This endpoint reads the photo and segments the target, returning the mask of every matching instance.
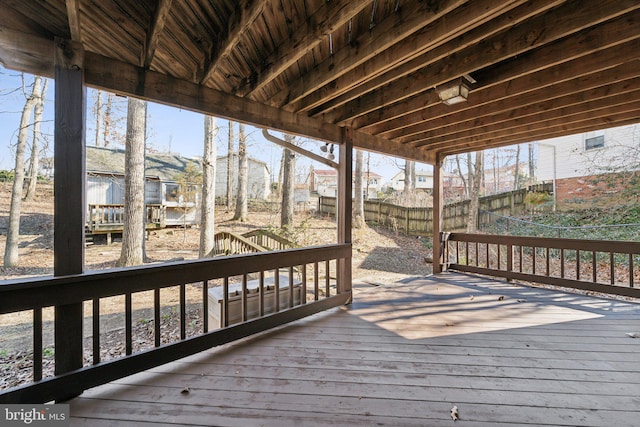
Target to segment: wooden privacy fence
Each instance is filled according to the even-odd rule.
[[[209,348],[236,340],[348,302],[351,297],[351,282],[343,272],[351,262],[351,246],[346,243],[307,248],[240,255],[111,270],[68,276],[15,280],[0,284],[0,315],[25,311],[30,312],[32,320],[33,353],[32,360],[33,383],[0,391],[0,403],[41,403],[68,398],[80,394],[83,390],[203,351]],[[43,309],[51,307],[63,308],[79,303],[87,309],[90,335],[85,342],[85,367],[53,376],[43,371]],[[104,325],[100,307],[110,297],[123,297],[124,325],[124,353],[111,360],[102,360]],[[139,292],[153,292],[153,330],[145,349],[136,350],[140,338],[133,335],[135,309],[131,303]],[[161,314],[161,291],[170,287],[178,287],[179,296],[177,325],[168,324]],[[188,335],[187,291],[198,296],[195,304],[201,307],[202,325]],[[209,323],[210,294],[213,289],[221,295],[221,329]],[[65,341],[74,342],[77,337],[84,338],[81,326],[78,330],[64,329]],[[164,343],[163,331],[176,329],[180,330],[175,342]],[[69,348],[55,348],[56,360],[65,360],[69,354]],[[232,302],[239,319],[231,321],[229,309]],[[279,287],[278,282],[283,280],[297,286]],[[249,311],[250,297],[256,306],[256,314]],[[275,287],[267,282],[272,275]],[[251,279],[256,284],[249,289]],[[294,280],[294,268],[298,273]]]
[[[381,225],[397,231],[402,231],[406,234],[413,234],[426,235],[432,233],[433,211],[431,207],[406,207],[375,200],[364,201],[365,221]],[[496,220],[494,214],[509,216],[521,213],[526,208],[525,201],[526,195],[531,191],[548,193],[552,191],[552,184],[538,184],[514,191],[479,198],[479,225],[489,224]],[[465,230],[467,223],[470,201],[466,200],[445,205],[443,209],[443,229],[448,231]],[[319,197],[318,213],[325,215],[335,215],[336,201],[334,197]]]
[[[640,298],[640,289],[637,285],[640,278],[640,242],[588,240],[455,233],[445,234],[447,240],[445,247],[444,260],[449,269],[506,278],[632,297]]]

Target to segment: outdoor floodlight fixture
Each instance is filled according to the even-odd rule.
[[[470,87],[472,82],[464,76],[463,76],[435,88],[442,102],[446,105],[451,105],[466,101],[469,95]]]
[[[320,147],[320,150],[325,153],[329,150],[328,149],[329,143],[324,144],[326,145]]]
[[[328,159],[333,161],[335,159],[334,150],[334,144],[331,144],[329,151],[329,154],[327,156]]]

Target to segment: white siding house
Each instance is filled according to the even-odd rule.
[[[417,190],[433,190],[433,171],[424,169],[422,170],[416,170],[415,174],[416,178],[415,186]],[[403,191],[404,187],[405,179],[405,175],[403,170],[394,175],[386,186],[390,187],[396,191]]]
[[[313,192],[317,193],[318,196],[333,197],[337,197],[337,171],[333,169],[324,170],[320,169],[313,169],[310,174],[311,178],[310,189]],[[370,171],[369,173],[363,173],[363,191],[366,193],[368,188],[369,198],[376,197],[377,193],[382,190],[382,176],[374,172]]]
[[[636,124],[551,139],[537,142],[538,153],[537,176],[538,181],[552,181],[554,177],[554,164],[555,166],[555,178],[559,180],[568,178],[589,176],[612,172],[624,167],[637,169],[640,165],[639,159],[640,149],[640,124]]]
[[[263,200],[268,198],[271,193],[270,181],[271,177],[270,172],[266,163],[256,159],[248,158],[248,198]],[[219,156],[216,162],[216,197],[226,198],[227,188],[227,174],[228,156]],[[232,197],[235,197],[237,189],[238,163],[238,155],[233,156],[233,177],[232,175],[233,190]]]

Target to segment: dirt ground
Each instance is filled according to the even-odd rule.
[[[407,275],[424,275],[429,273],[431,266],[426,264],[424,258],[432,256],[425,239],[397,234],[380,227],[370,226],[365,228],[353,230],[353,276],[355,280],[384,281]],[[0,267],[0,279],[5,280],[21,277],[53,274],[53,190],[51,185],[41,185],[34,200],[23,202],[20,229],[19,267]],[[171,228],[152,232],[146,242],[147,257],[152,261],[161,262],[177,258],[194,259],[198,257],[199,228]],[[302,246],[309,246],[336,242],[336,228],[334,219],[318,217],[306,212],[296,212],[294,237]],[[229,231],[241,233],[279,223],[279,212],[250,212],[249,221],[245,223],[231,221],[232,213],[227,213],[221,208],[216,210],[216,231]],[[87,245],[85,252],[85,270],[96,270],[115,267],[121,248],[120,240],[116,237],[109,247],[103,242]],[[11,183],[0,183],[0,253],[4,258],[4,253],[8,223]]]
[[[383,228],[371,226],[353,230],[353,281],[372,285],[396,281],[407,277],[428,275],[432,266],[424,261],[432,256],[426,239],[398,234]],[[51,185],[42,185],[39,189],[34,200],[23,202],[20,230],[19,267],[0,267],[0,279],[5,280],[23,277],[53,274],[53,190]],[[0,371],[26,363],[31,345],[31,312],[0,315]],[[177,259],[194,259],[198,258],[199,228],[171,228],[152,232],[145,243],[147,256],[153,263]],[[300,245],[307,246],[335,243],[337,233],[334,219],[317,217],[310,212],[296,212],[293,237]],[[85,252],[85,266],[87,271],[114,268],[121,252],[121,240],[116,237],[110,246],[100,239],[87,245]],[[250,212],[248,223],[231,221],[232,215],[221,208],[216,211],[216,231],[242,232],[279,223],[279,212]],[[104,341],[121,342],[122,326],[123,296],[101,300],[101,316],[105,316]],[[145,343],[153,335],[152,324],[148,322],[153,301],[152,291],[134,294],[133,307],[138,317],[135,330],[141,335],[140,342]],[[10,201],[11,183],[0,183],[0,253],[4,256]],[[163,321],[175,321],[177,317],[175,306],[178,301],[178,288],[169,288],[162,291]],[[45,356],[45,365],[51,362],[45,351],[52,345],[53,329],[53,309],[43,311]],[[195,307],[189,314],[191,330],[196,333],[200,323],[199,315]],[[108,347],[105,359],[118,355],[121,350],[121,344]],[[187,300],[199,301],[200,291],[188,287]],[[88,321],[91,311],[91,304],[85,306]],[[173,337],[167,336],[162,341],[171,341]],[[169,328],[169,335],[177,332]],[[24,367],[25,374],[30,371]]]

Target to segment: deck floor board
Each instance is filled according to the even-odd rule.
[[[428,426],[452,425],[450,410],[455,405],[460,411],[460,426],[593,426],[634,425],[640,417],[640,340],[629,337],[627,333],[640,332],[640,304],[527,287],[470,275],[448,273],[441,275],[357,290],[352,306],[330,310],[263,334],[216,348],[89,390],[71,402],[72,425],[148,425],[291,426],[354,425]]]

